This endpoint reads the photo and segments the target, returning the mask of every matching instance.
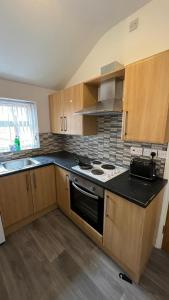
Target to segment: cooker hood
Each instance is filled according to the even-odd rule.
[[[113,76],[116,73],[117,75],[118,70],[116,69],[117,70],[113,73],[109,73],[112,77],[101,75],[101,79],[96,88],[97,88],[98,92],[98,98],[96,104],[93,106],[87,107],[75,113],[77,115],[92,115],[96,116],[109,115],[114,114],[114,112],[122,112],[122,107],[123,87],[123,77],[122,76],[118,77]],[[89,83],[89,87],[92,82],[87,82],[87,86]]]

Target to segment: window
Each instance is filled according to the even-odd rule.
[[[19,136],[20,142],[21,150],[37,148],[39,147],[39,133],[38,128],[37,111],[36,104],[32,102],[26,101],[17,100],[5,99],[0,98],[0,152],[10,151],[12,146],[14,145],[15,136]]]

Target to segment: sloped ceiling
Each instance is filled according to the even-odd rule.
[[[14,80],[37,85],[49,88],[58,88],[63,87],[83,61],[100,37],[114,25],[132,13],[151,0],[148,0],[79,0],[0,0],[0,77],[7,79]]]

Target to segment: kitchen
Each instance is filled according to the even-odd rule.
[[[168,105],[169,46],[163,37],[168,25],[167,11],[168,5],[167,1],[163,0],[161,5],[155,0],[136,6],[125,5],[129,15],[120,16],[121,20],[108,28],[92,46],[93,50],[83,55],[83,63],[76,62],[76,68],[68,74],[65,48],[65,62],[57,60],[57,71],[53,77],[53,61],[49,72],[45,68],[43,77],[37,76],[29,78],[28,73],[20,77],[21,65],[15,70],[15,63],[11,60],[15,76],[12,72],[5,75],[2,63],[0,86],[0,208],[1,215],[0,238],[1,285],[0,290],[2,299],[154,299],[168,299],[169,234],[168,209],[168,144],[169,140]],[[34,8],[33,23],[41,9],[45,14],[51,13],[51,3],[36,3],[36,1],[27,5],[29,14]],[[8,12],[12,12],[13,21],[17,22],[17,6],[8,7],[4,2],[3,8],[8,20]],[[76,3],[79,14],[84,4],[72,0],[72,4]],[[156,19],[158,31],[154,33],[152,25]],[[18,57],[25,65],[25,72],[29,70],[23,57]],[[159,38],[158,43],[149,37],[154,35]],[[9,37],[14,28],[6,28]],[[108,18],[109,12],[104,7],[103,12]],[[105,51],[100,58],[100,52],[104,46]],[[28,59],[35,59],[31,52]],[[63,76],[65,83],[58,83]],[[74,13],[69,6],[68,14]],[[25,25],[25,19],[18,20]],[[9,61],[3,52],[7,65]],[[41,57],[36,56],[36,60],[40,62]],[[32,38],[27,31],[27,39]],[[97,9],[103,9],[101,3]]]

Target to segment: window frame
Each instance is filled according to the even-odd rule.
[[[2,150],[0,144],[0,154],[7,153],[15,152],[28,151],[33,150],[40,149],[40,135],[39,128],[38,113],[38,109],[36,101],[13,98],[0,97],[0,105],[1,107],[1,102],[11,103],[12,105],[13,101],[17,108],[17,103],[20,104],[18,103],[22,104],[22,103],[26,105],[27,104],[31,104],[35,107],[33,108],[34,112],[34,115],[32,115],[32,120],[34,117],[35,121],[35,126],[37,133],[36,131],[35,139],[37,139],[36,144],[34,141],[34,147],[28,147],[22,148],[22,143],[21,145],[21,149],[18,151],[12,151],[10,148],[10,144],[8,151],[7,149]],[[9,124],[8,126],[5,127],[9,127]]]

